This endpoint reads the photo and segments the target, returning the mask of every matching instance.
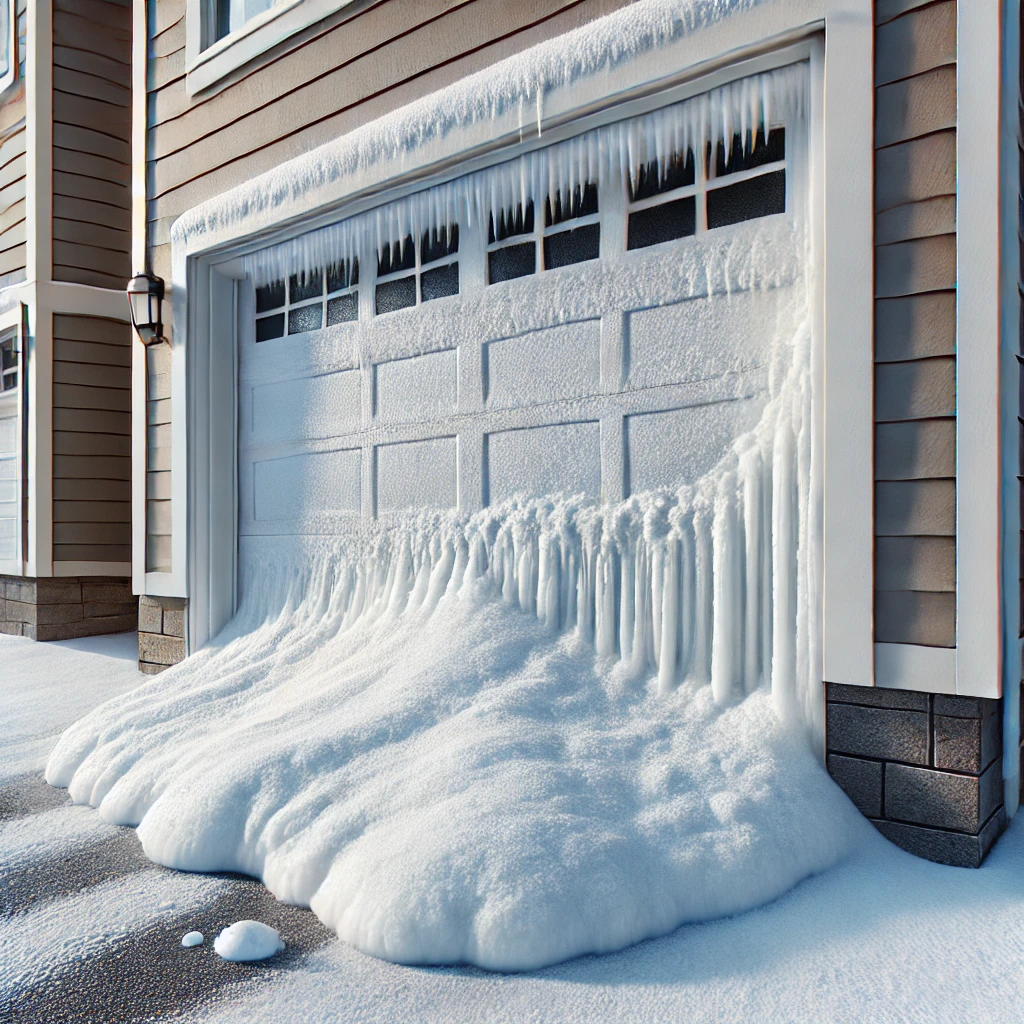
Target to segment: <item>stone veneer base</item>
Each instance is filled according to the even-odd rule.
[[[0,633],[25,637],[39,641],[53,641],[129,631],[137,628],[138,608],[132,592],[131,582],[128,578],[99,576],[39,578],[0,576]]]
[[[156,674],[183,660],[186,655],[185,626],[187,601],[180,598],[141,596],[139,600],[138,611],[139,651],[139,670],[148,674]]]
[[[978,868],[1005,826],[1001,769],[1002,739],[1001,701],[826,683],[826,740],[828,769],[833,778],[883,835],[908,852],[939,863]]]

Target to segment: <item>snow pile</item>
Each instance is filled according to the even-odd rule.
[[[202,933],[198,931],[192,931],[185,934],[180,942],[184,948],[191,948],[200,945],[204,942],[204,937]]]
[[[263,923],[251,920],[244,920],[235,923],[222,930],[214,942],[215,952],[224,960],[239,962],[248,962],[266,959],[283,950],[285,946],[276,929]]]
[[[417,238],[428,232],[448,238],[453,224],[471,225],[489,218],[495,226],[532,202],[572,204],[587,183],[620,187],[630,178],[635,186],[640,168],[655,168],[660,176],[678,154],[702,153],[721,142],[730,145],[735,133],[748,150],[759,131],[776,123],[801,122],[805,114],[807,73],[806,64],[798,64],[738,80],[685,101],[603,127],[488,168],[421,191],[368,212],[251,253],[242,260],[257,287],[296,273],[300,277],[328,266],[344,265],[347,273],[360,253],[376,250],[379,258],[387,246],[403,251],[408,235]]]

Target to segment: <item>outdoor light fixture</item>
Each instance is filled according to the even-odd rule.
[[[164,281],[160,278],[149,274],[141,273],[132,278],[127,287],[127,296],[129,301],[133,326],[146,346],[154,345],[163,341],[161,314],[161,306],[164,295]]]

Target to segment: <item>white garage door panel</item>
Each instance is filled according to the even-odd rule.
[[[658,307],[631,311],[626,318],[625,344],[627,364],[627,386],[632,389],[703,380],[763,364],[768,357],[775,334],[781,302],[792,301],[791,290],[777,288],[761,292],[748,291],[697,298]]]
[[[420,441],[380,446],[377,450],[377,491],[378,511],[384,513],[417,508],[443,509],[456,507],[458,502],[457,465],[457,440],[454,436]]]
[[[484,346],[483,374],[485,398],[489,408],[513,408],[560,400],[569,400],[597,393],[600,388],[600,350],[601,320],[592,319],[549,328],[492,342]]]
[[[487,439],[487,475],[490,504],[497,504],[515,496],[537,497],[558,492],[568,495],[583,494],[597,501],[601,496],[600,424],[596,422],[582,422],[491,433]]]
[[[443,418],[454,414],[457,403],[458,367],[457,351],[453,349],[380,363],[375,366],[375,407],[378,420],[384,423],[401,423]]]
[[[289,519],[321,513],[359,513],[361,504],[361,472],[362,452],[358,449],[300,455],[258,462],[254,466],[254,496],[255,518],[259,520]]]
[[[348,370],[319,376],[264,384],[254,387],[252,391],[252,432],[254,440],[262,442],[292,441],[333,437],[358,429],[360,422],[360,374],[358,370]]]
[[[661,412],[633,415],[626,418],[626,446],[628,465],[629,494],[664,486],[675,486],[694,482],[716,465],[739,434],[756,426],[762,412],[764,402],[756,400],[734,401]]]

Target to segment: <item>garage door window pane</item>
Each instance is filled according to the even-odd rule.
[[[416,305],[416,281],[414,275],[378,285],[376,291],[376,313],[379,315]]]
[[[281,280],[256,289],[256,312],[261,313],[276,309],[285,305],[285,282]]]
[[[329,268],[327,272],[327,290],[328,294],[343,290],[359,283],[359,267],[358,258],[349,263]]]
[[[256,342],[262,342],[284,336],[285,317],[284,313],[281,313],[262,318],[256,320]]]
[[[435,299],[455,295],[459,293],[459,266],[457,262],[422,272],[422,301],[426,302]]]
[[[490,221],[489,232],[489,244],[494,243],[516,235],[534,233],[534,204],[531,200],[526,208],[525,215],[521,206],[510,212],[506,211],[502,213],[496,234],[493,216]]]
[[[488,266],[489,280],[492,284],[533,274],[536,267],[535,243],[531,242],[495,250],[489,254]]]
[[[294,275],[290,278],[289,289],[289,303],[295,303],[321,296],[323,292],[323,278],[320,271],[306,275],[305,279]]]
[[[595,223],[572,230],[561,232],[547,236],[544,240],[544,249],[545,269],[552,269],[595,259],[600,256],[600,225]]]
[[[289,335],[318,330],[322,327],[322,304],[318,302],[313,304],[290,309],[288,320],[288,331]]]
[[[656,160],[638,169],[636,182],[630,181],[627,184],[630,202],[635,202],[684,187],[691,186],[695,183],[695,164],[692,150],[688,150],[685,159],[679,154],[668,160],[663,174]]]
[[[707,220],[709,229],[721,227],[752,219],[785,212],[785,171],[777,171],[709,191],[707,197]]]
[[[358,320],[358,293],[354,292],[328,301],[327,310],[327,326]]]
[[[400,271],[414,269],[416,262],[416,256],[413,238],[409,234],[401,247],[396,243],[385,246],[382,254],[378,259],[378,278]]]
[[[459,248],[459,229],[457,225],[452,225],[450,231],[441,230],[440,232],[434,231],[424,233],[421,240],[421,264],[423,265],[431,263],[457,252]]]
[[[696,227],[696,201],[693,195],[636,212],[629,216],[627,248],[631,250],[645,247],[671,240],[694,235]]]
[[[725,146],[720,141],[716,147],[715,173],[718,177],[782,161],[785,157],[785,128],[772,129],[766,141],[763,130],[758,130],[753,147],[745,151],[739,133],[733,136],[727,159]]]

